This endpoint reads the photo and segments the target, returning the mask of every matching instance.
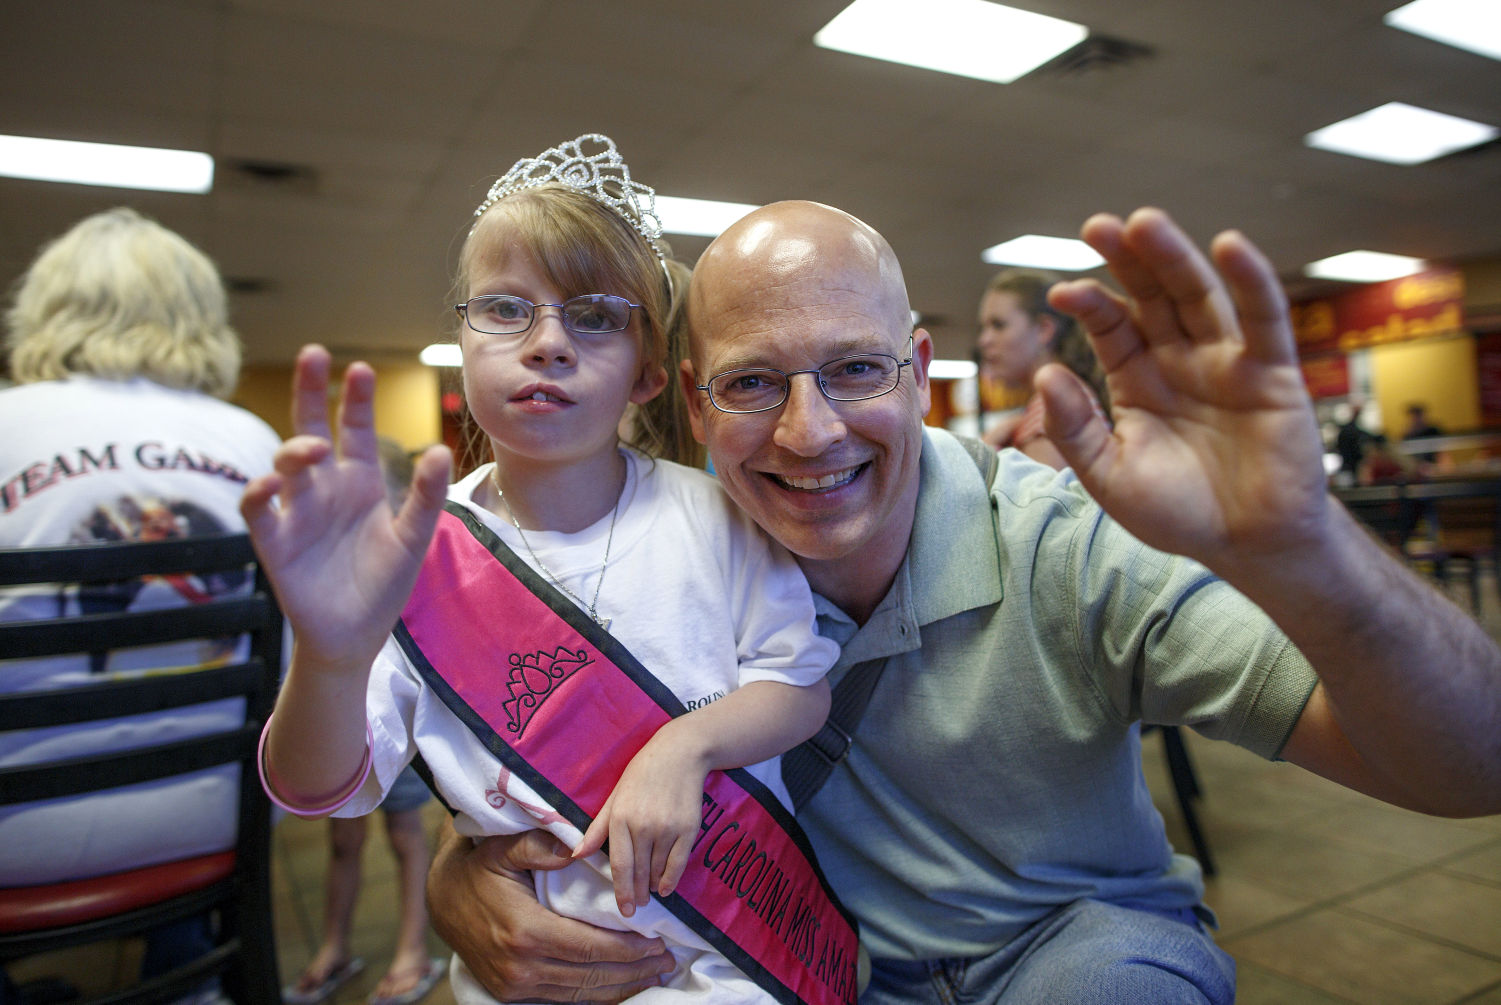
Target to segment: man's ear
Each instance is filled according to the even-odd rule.
[[[685,359],[680,362],[679,371],[680,384],[686,404],[691,427],[695,439],[701,444],[707,445],[703,411],[705,407],[703,396],[697,389],[697,381],[691,360]]]
[[[922,416],[926,416],[931,408],[931,386],[928,375],[928,368],[933,358],[934,348],[930,334],[925,329],[919,328],[913,331],[912,367],[914,383],[917,387]]]
[[[632,403],[640,405],[645,403],[656,397],[667,386],[668,376],[665,367],[655,364],[646,364],[632,389],[629,399]]]

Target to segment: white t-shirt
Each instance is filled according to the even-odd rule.
[[[822,678],[837,656],[837,646],[817,634],[811,592],[791,556],[764,536],[705,473],[623,450],[629,468],[598,603],[598,616],[612,619],[610,632],[690,709],[757,679],[807,685]],[[512,833],[544,827],[572,846],[582,834],[497,761],[422,682],[393,639],[388,641],[372,672],[366,705],[375,741],[372,774],[379,785],[369,785],[338,815],[359,815],[374,808],[403,765],[420,750],[447,804],[456,810],[455,827],[467,836]],[[539,900],[555,912],[600,926],[662,936],[680,962],[673,986],[639,997],[644,1004],[658,995],[675,1002],[766,1002],[770,998],[655,900],[626,920],[617,911],[605,855],[597,854],[563,870],[536,873]],[[611,514],[576,534],[528,530],[525,538],[545,567],[579,597],[593,599],[611,523]],[[538,565],[513,526],[472,501],[475,491],[491,474],[489,464],[450,488],[449,498],[468,507],[519,556],[534,568]],[[455,997],[463,1003],[492,1001],[455,960]],[[786,804],[777,760],[748,768]]]
[[[0,547],[24,547],[243,531],[238,505],[246,481],[269,471],[280,439],[268,425],[250,413],[201,393],[169,389],[146,380],[116,381],[77,377],[0,389],[0,542]],[[234,845],[237,814],[237,771],[228,767],[87,796],[48,800],[0,809],[0,888],[80,878],[222,850]],[[242,701],[231,699],[173,711],[42,730],[0,732],[0,765],[24,764],[82,753],[144,746],[243,721]],[[235,644],[192,641],[168,646],[113,651],[102,661],[81,657],[5,662],[0,668],[0,687],[14,692],[72,686],[145,669],[187,669],[235,658]],[[0,620],[24,620],[89,610],[139,610],[189,603],[193,594],[249,589],[249,575],[172,583],[155,578],[84,594],[47,587],[0,589]]]

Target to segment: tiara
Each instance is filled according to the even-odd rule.
[[[656,211],[655,193],[652,188],[631,179],[629,169],[619,154],[613,140],[600,134],[590,133],[544,151],[535,157],[520,159],[494,183],[473,215],[478,218],[498,201],[513,193],[547,184],[559,184],[585,195],[614,210],[645,238],[660,258],[664,255],[657,242],[662,233],[662,225]],[[585,144],[593,145],[593,152],[585,152]]]

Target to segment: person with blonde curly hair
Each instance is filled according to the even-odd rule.
[[[14,385],[0,394],[0,547],[14,548],[243,532],[237,503],[246,482],[269,471],[280,439],[264,421],[224,400],[238,378],[242,348],[228,320],[226,291],[214,263],[182,237],[126,207],[91,215],[42,249],[13,292],[4,344]],[[239,783],[232,765],[118,790],[0,810],[0,888],[79,879],[233,848]],[[248,575],[203,582],[161,578],[66,588],[20,587],[0,590],[0,621],[55,617],[61,611],[102,611],[187,604],[208,595],[250,588]],[[6,689],[69,688],[136,673],[190,669],[235,658],[235,645],[210,640],[116,651],[88,656],[17,661],[3,678]],[[243,715],[230,701],[76,726],[66,741],[79,753],[148,745],[163,737],[220,728]],[[156,930],[147,941],[143,976],[164,972],[206,950],[212,935],[207,917]],[[8,735],[0,766],[41,760],[57,737]]]

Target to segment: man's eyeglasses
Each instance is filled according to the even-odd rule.
[[[465,319],[470,328],[483,334],[518,335],[527,332],[534,322],[538,307],[558,307],[564,327],[573,334],[585,336],[623,331],[629,324],[632,310],[640,307],[619,296],[597,294],[575,296],[559,304],[535,304],[523,298],[509,295],[486,295],[472,298],[465,303],[454,305],[456,312]]]
[[[730,370],[714,376],[705,385],[696,385],[698,390],[707,392],[711,403],[722,412],[739,414],[761,412],[777,408],[788,399],[791,377],[803,373],[815,374],[818,386],[826,398],[836,401],[853,401],[873,398],[889,393],[897,387],[902,369],[912,364],[912,358],[902,360],[887,354],[857,354],[838,358],[816,369],[787,372],[771,368],[749,368]]]

